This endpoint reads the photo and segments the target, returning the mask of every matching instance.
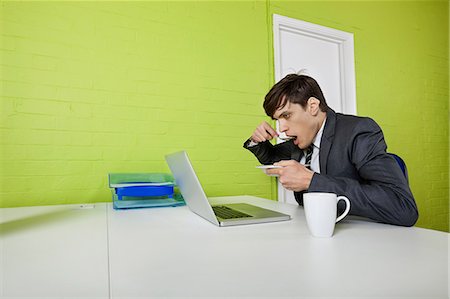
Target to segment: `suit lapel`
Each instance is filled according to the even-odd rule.
[[[336,113],[330,108],[328,108],[326,121],[321,141],[320,148],[319,158],[320,170],[321,173],[326,174],[327,172],[327,165],[328,157],[334,137],[336,121]]]

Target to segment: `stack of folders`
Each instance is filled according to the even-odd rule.
[[[163,173],[110,173],[108,176],[109,183],[112,193],[113,207],[116,209],[129,209],[134,208],[179,206],[186,205],[180,193],[176,191],[174,179],[171,175]]]

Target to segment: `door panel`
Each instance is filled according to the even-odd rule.
[[[318,82],[321,87],[328,105],[338,112],[342,112],[342,102],[340,82],[339,47],[336,43],[319,39],[314,37],[307,36],[287,31],[280,31],[281,49],[281,78],[290,73],[296,73],[304,69],[303,73],[312,77]]]

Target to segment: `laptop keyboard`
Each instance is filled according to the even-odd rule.
[[[217,216],[223,219],[227,219],[240,218],[252,217],[252,216],[236,210],[230,208],[225,206],[212,206],[213,210],[216,215]]]

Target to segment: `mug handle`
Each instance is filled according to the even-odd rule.
[[[347,197],[343,196],[338,196],[337,198],[337,202],[339,202],[339,200],[344,200],[346,203],[346,208],[344,212],[336,219],[336,223],[343,219],[349,212],[350,208],[350,202]]]

